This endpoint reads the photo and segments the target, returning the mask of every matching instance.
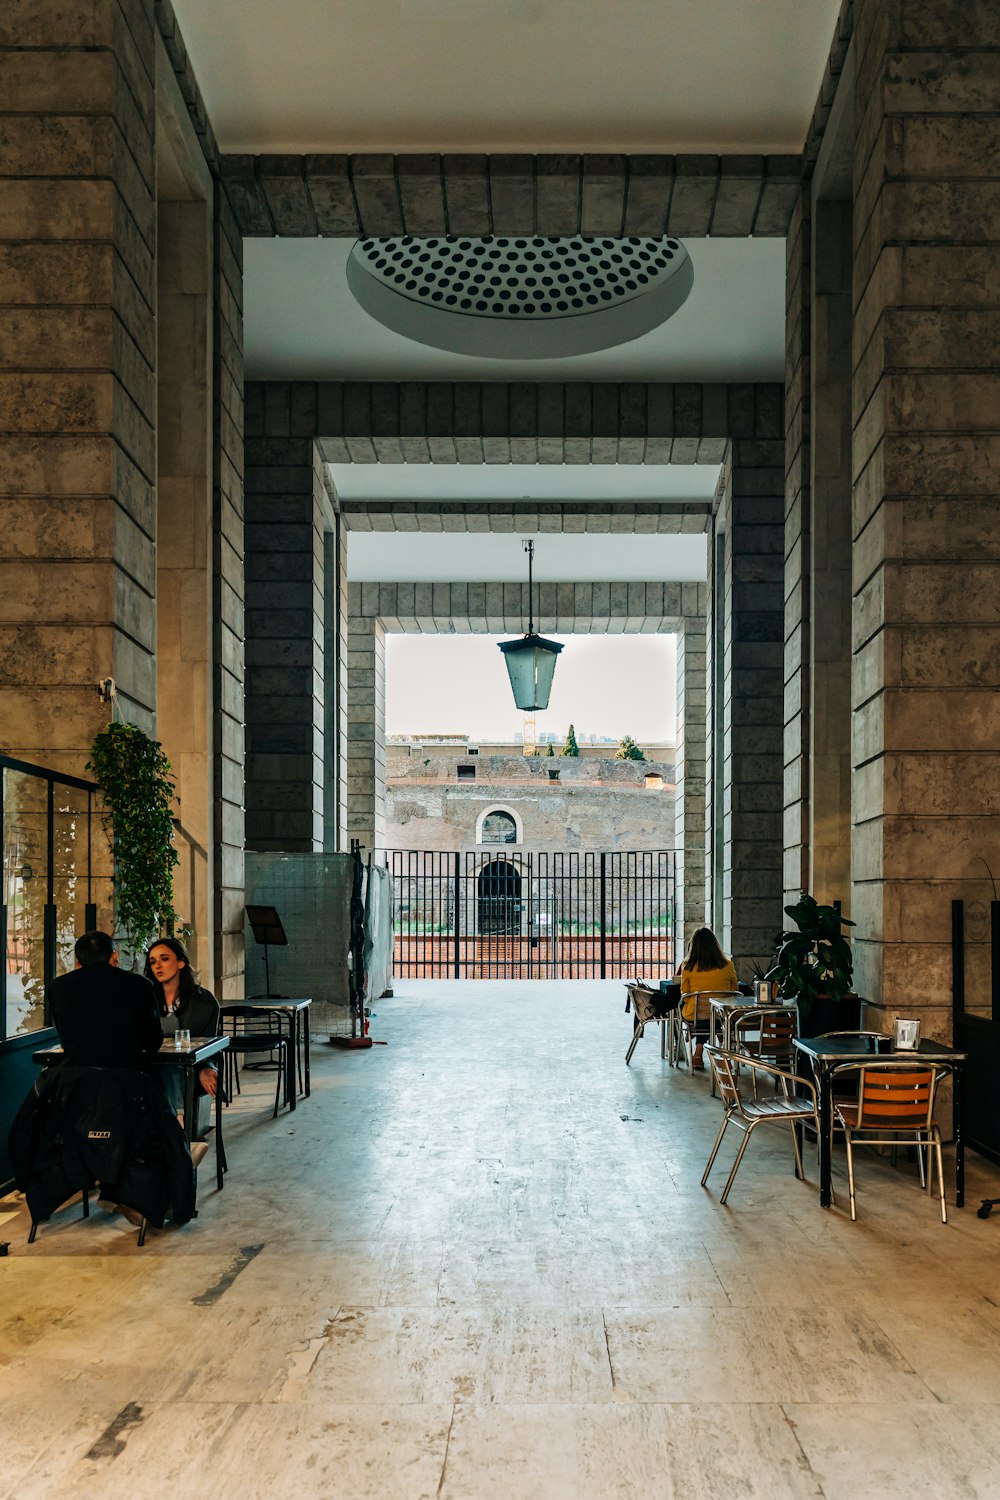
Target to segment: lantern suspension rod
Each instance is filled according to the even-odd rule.
[[[529,613],[528,634],[534,634],[533,619],[533,559],[534,545],[533,540],[525,540],[522,546],[528,557],[528,597]]]

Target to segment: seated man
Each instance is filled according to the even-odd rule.
[[[100,930],[83,934],[75,943],[75,969],[52,980],[47,992],[50,1019],[57,1029],[68,1067],[141,1068],[148,1055],[160,1050],[163,1038],[152,984],[142,976],[120,969],[112,937]],[[102,1183],[99,1206],[111,1211],[120,1210],[131,1223],[142,1222],[135,1211],[118,1202],[114,1186]]]
[[[152,984],[140,975],[120,969],[112,937],[102,931],[85,932],[75,943],[76,969],[52,980],[47,993],[51,1022],[57,1028],[67,1063],[72,1066],[141,1067],[147,1055],[160,1049],[163,1038]]]

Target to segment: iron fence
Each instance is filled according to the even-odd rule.
[[[610,978],[669,973],[674,960],[675,860],[674,851],[512,851],[500,846],[467,851],[389,850],[385,856],[393,877],[396,913],[394,973],[402,978]]]

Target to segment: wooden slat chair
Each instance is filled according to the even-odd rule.
[[[734,1020],[731,1029],[732,1036],[731,1051],[742,1053],[790,1072],[794,1058],[794,1040],[798,1033],[798,1014],[795,1006],[757,1007],[749,1009]]]
[[[799,1126],[808,1123],[819,1129],[816,1089],[810,1082],[746,1055],[710,1046],[706,1048],[725,1110],[725,1114],[701,1181],[705,1186],[726,1130],[731,1123],[744,1133],[741,1143],[720,1199],[720,1204],[725,1204],[753,1131],[760,1123],[775,1123],[790,1126],[793,1140],[796,1178],[804,1178],[798,1131]],[[770,1078],[781,1090],[764,1100],[745,1097],[741,1083],[741,1070]],[[807,1090],[807,1097],[796,1097],[794,1091],[797,1084]]]
[[[647,1025],[659,1023],[661,1034],[661,1058],[667,1058],[671,1066],[677,1065],[677,1002],[668,1002],[657,987],[638,979],[626,984],[628,1004],[631,1008],[634,1020],[634,1031],[626,1056],[626,1065],[630,1063],[634,1050]]]
[[[908,1062],[904,1064],[853,1065],[835,1070],[839,1074],[857,1070],[859,1077],[857,1103],[838,1102],[834,1103],[837,1120],[844,1132],[847,1152],[851,1218],[857,1220],[853,1149],[855,1144],[896,1146],[903,1142],[928,1150],[927,1192],[933,1187],[933,1161],[937,1164],[942,1223],[947,1223],[947,1214],[940,1130],[933,1114],[936,1088],[943,1069]]]

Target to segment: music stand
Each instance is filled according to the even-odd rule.
[[[268,961],[268,946],[288,946],[288,940],[276,909],[272,906],[254,905],[246,905],[245,910],[255,940],[264,947],[264,956],[266,994],[264,998],[283,998],[271,994]]]

